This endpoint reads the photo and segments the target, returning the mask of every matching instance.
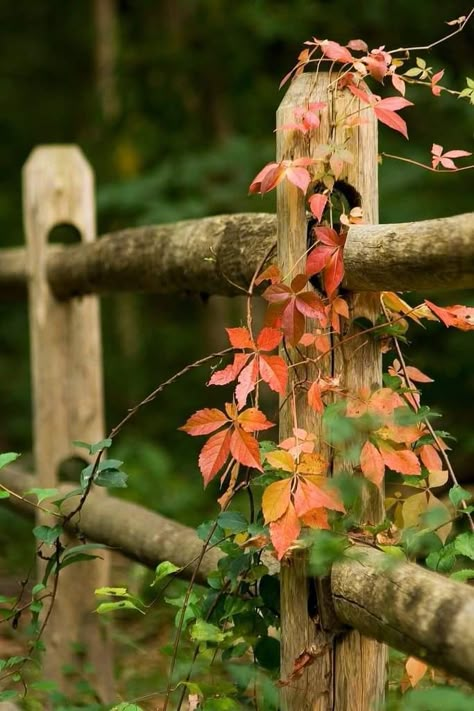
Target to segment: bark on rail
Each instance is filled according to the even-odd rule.
[[[424,660],[474,684],[474,589],[408,563],[395,563],[382,552],[362,546],[354,546],[350,556],[332,567],[331,584],[335,611],[341,621],[367,635]],[[81,514],[80,527],[84,535],[92,541],[106,544],[121,551],[124,555],[153,569],[160,561],[169,560],[183,567],[199,554],[202,543],[192,529],[134,504],[108,497],[99,497],[92,493]],[[0,471],[0,484],[19,494],[35,486],[36,478],[10,466]],[[203,583],[208,574],[216,568],[221,553],[214,548],[205,555],[197,580]],[[4,501],[24,514],[33,516],[33,507],[13,497]],[[65,513],[73,508],[77,499],[69,499],[64,506]],[[195,568],[190,564],[182,573],[189,577]],[[66,494],[74,485],[64,484],[59,488]]]
[[[51,246],[48,261],[48,279],[57,297],[64,298],[91,293],[99,294],[130,291],[161,293],[190,292],[232,296],[241,294],[248,286],[255,270],[265,255],[269,254],[268,262],[273,261],[276,241],[276,219],[275,215],[250,213],[219,216],[164,225],[134,228],[104,236],[93,244],[63,247]],[[474,288],[474,212],[462,215],[425,221],[383,225],[357,225],[350,228],[345,252],[346,288],[356,291],[395,290],[399,291]],[[0,250],[0,295],[16,295],[25,289],[27,278],[26,259],[24,249]]]

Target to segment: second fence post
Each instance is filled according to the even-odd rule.
[[[75,227],[84,242],[93,242],[96,236],[93,173],[81,151],[76,146],[44,146],[34,150],[24,167],[24,218],[27,246],[29,277],[29,308],[33,397],[33,428],[35,468],[40,488],[56,487],[60,464],[74,456],[84,457],[84,449],[77,450],[72,446],[73,439],[92,443],[102,440],[104,432],[101,334],[98,297],[90,296],[59,302],[54,296],[47,281],[47,258],[49,233],[59,224]],[[96,604],[94,589],[108,583],[109,560],[107,552],[99,551],[101,558],[73,564],[59,573],[54,599],[46,599],[46,606],[53,604],[51,615],[47,621],[43,640],[45,644],[43,679],[56,682],[63,692],[72,693],[77,679],[87,678],[103,703],[114,699],[111,648],[107,635],[94,611]],[[40,515],[41,523],[53,523]],[[44,561],[39,567],[44,571]]]

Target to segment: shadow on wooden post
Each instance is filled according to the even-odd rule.
[[[75,450],[72,440],[95,442],[104,437],[102,365],[99,305],[97,297],[91,296],[60,302],[54,298],[47,282],[46,271],[48,240],[51,229],[60,224],[70,224],[78,230],[83,242],[94,242],[96,235],[93,173],[79,148],[72,146],[43,146],[33,151],[24,168],[24,219],[26,235],[29,273],[29,306],[34,414],[34,458],[40,488],[56,487],[59,464],[74,455],[84,457],[85,450]],[[95,609],[94,589],[108,583],[109,555],[101,551],[101,559],[74,564],[60,572],[58,589],[52,613],[45,630],[44,639],[45,646],[43,678],[55,681],[65,693],[73,692],[75,675],[63,676],[63,669],[66,665],[88,679],[102,701],[108,702],[114,699],[111,649],[106,630],[101,628]],[[85,662],[93,669],[92,675],[85,673]],[[44,569],[44,562],[40,562],[40,577]],[[41,522],[52,524],[41,515]]]
[[[305,555],[298,552],[281,568],[282,652],[282,679],[290,677],[296,658],[306,650],[316,655],[314,663],[306,669],[301,677],[282,689],[282,707],[287,711],[367,711],[378,706],[383,699],[385,686],[387,658],[386,647],[353,631],[334,636],[339,630],[323,630],[320,623],[326,603],[319,594],[316,616],[310,616],[310,585],[322,591],[322,586],[309,580]],[[325,102],[329,104],[327,111],[322,111],[320,129],[304,134],[286,129],[277,132],[277,160],[290,160],[300,157],[316,157],[319,144],[342,144],[354,154],[352,165],[345,164],[341,179],[349,183],[361,195],[365,221],[374,223],[378,221],[377,167],[377,133],[375,117],[369,112],[364,113],[367,123],[352,129],[352,133],[343,135],[344,128],[334,127],[351,104],[350,114],[357,108],[357,100],[336,90],[335,75],[307,73],[293,81],[277,112],[277,127],[294,122],[294,110],[311,102]],[[290,278],[303,271],[305,262],[303,256],[307,249],[307,226],[305,201],[301,192],[286,179],[277,189],[278,260],[282,273]],[[307,366],[304,373],[292,372],[292,383],[305,379],[316,379],[319,371],[324,375],[340,375],[342,384],[351,391],[381,382],[381,357],[375,344],[355,338],[347,347],[324,359],[319,367]],[[324,442],[321,418],[308,406],[306,390],[298,388],[295,395],[298,426],[316,434],[318,447],[326,457],[330,455]],[[348,296],[352,319],[362,315],[374,319],[378,309],[377,294]],[[280,440],[291,435],[294,424],[290,397],[283,405],[280,418]],[[376,492],[374,500],[365,502],[364,518],[373,522],[379,521],[382,515],[381,497]],[[336,470],[346,469],[345,462],[334,462]]]

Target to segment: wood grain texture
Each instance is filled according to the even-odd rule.
[[[258,264],[269,253],[268,264],[275,259],[276,237],[276,216],[268,214],[250,213],[218,216],[163,225],[133,228],[103,236],[95,242],[63,247],[56,245],[48,247],[47,266],[48,281],[55,296],[61,299],[92,293],[101,294],[124,292],[174,293],[179,292],[202,293],[230,296],[242,294],[242,289],[247,289]],[[381,225],[355,225],[350,228],[345,250],[345,288],[357,291],[393,290],[398,291],[446,290],[474,288],[474,212],[450,217],[405,223]],[[28,277],[26,254],[23,248],[0,249],[0,293],[3,298],[20,298],[25,294]]]
[[[39,147],[33,151],[24,168],[24,217],[27,246],[29,281],[29,304],[33,401],[34,461],[40,487],[55,487],[60,463],[74,455],[84,457],[85,450],[74,449],[72,440],[95,442],[104,437],[101,339],[98,298],[93,296],[62,302],[57,301],[51,291],[46,277],[48,236],[54,226],[66,223],[76,227],[85,243],[95,241],[95,211],[93,174],[83,155],[77,148],[68,146]],[[96,619],[94,589],[105,584],[108,578],[108,555],[101,559],[70,566],[60,573],[58,590],[52,613],[45,630],[44,678],[53,680],[66,689],[69,683],[61,671],[65,663],[80,667],[86,659],[94,670],[91,682],[104,702],[114,698],[111,650],[108,638]],[[73,644],[80,642],[85,646],[82,661],[74,651]],[[40,566],[40,578],[44,570],[43,561]],[[52,523],[39,516],[42,523]]]

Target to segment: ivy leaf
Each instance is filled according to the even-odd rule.
[[[466,532],[457,536],[454,542],[455,549],[458,554],[468,557],[472,560],[474,560],[474,533],[470,532]]]
[[[194,413],[180,429],[193,436],[204,435],[209,434],[218,429],[229,421],[228,417],[221,411],[215,408],[205,408]]]
[[[21,456],[19,453],[11,452],[6,453],[0,454],[0,469],[4,467],[13,462]]]
[[[284,514],[277,520],[270,523],[270,536],[274,547],[277,553],[278,560],[281,560],[291,545],[298,537],[301,529],[301,525],[296,514],[293,504],[290,503]]]
[[[205,488],[223,466],[227,460],[230,450],[231,434],[229,428],[211,436],[204,445],[200,453],[198,462],[204,481]]]

